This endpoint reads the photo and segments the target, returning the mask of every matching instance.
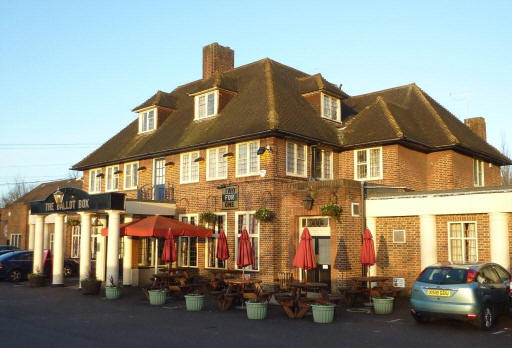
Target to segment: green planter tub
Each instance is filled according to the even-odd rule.
[[[375,314],[390,314],[393,312],[393,308],[394,298],[392,297],[373,297],[372,300]]]
[[[253,302],[247,301],[246,303],[245,301],[247,314],[248,319],[257,320],[262,320],[266,318],[267,314],[267,302]]]
[[[316,323],[326,324],[327,323],[332,323],[334,318],[335,305],[333,304],[312,304],[313,320]]]
[[[121,295],[121,287],[113,286],[108,286],[106,287],[105,288],[105,292],[106,298],[110,300],[119,299]]]
[[[164,305],[166,301],[167,294],[165,289],[161,290],[150,290],[148,291],[149,301],[151,305]]]
[[[189,295],[185,295],[186,307],[187,311],[200,311],[203,309],[205,296],[204,295],[196,294],[187,294]]]

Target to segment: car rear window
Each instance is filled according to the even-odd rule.
[[[421,282],[435,284],[459,284],[466,283],[467,275],[467,270],[463,269],[441,268],[429,267],[423,272],[421,276],[418,280]]]

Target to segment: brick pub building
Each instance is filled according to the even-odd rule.
[[[267,58],[234,68],[234,50],[214,43],[203,48],[203,78],[178,87],[170,93],[159,91],[132,111],[138,115],[129,125],[73,167],[84,172],[83,189],[90,194],[117,192],[126,194],[126,210],[95,213],[103,226],[110,225],[113,217],[117,223],[156,214],[169,216],[199,225],[201,213],[212,212],[218,216],[213,238],[177,237],[178,266],[190,267],[202,275],[215,268],[236,268],[237,237],[244,227],[249,231],[257,261],[248,271],[269,284],[284,271],[300,277],[292,262],[303,227],[308,227],[313,237],[319,266],[307,278],[330,283],[332,289],[345,284],[347,279],[362,274],[359,259],[362,232],[367,225],[375,238],[378,262],[370,271],[375,274],[404,278],[406,287],[410,286],[422,267],[434,262],[497,261],[510,268],[509,238],[511,203],[499,206],[491,202],[512,202],[512,188],[500,187],[500,166],[512,164],[510,160],[485,141],[485,119],[475,118],[461,122],[416,85],[412,84],[358,96],[350,96],[318,74],[310,75]],[[160,254],[154,251],[156,244],[152,239],[123,237],[117,248],[109,249],[123,257],[123,284],[143,284]],[[227,234],[231,257],[225,264],[215,259],[216,238],[221,227]],[[341,206],[341,217],[335,218],[325,215],[320,208],[329,203]],[[259,221],[253,217],[259,208],[266,208],[276,215],[272,221]],[[222,200],[222,192],[237,192],[237,199],[227,205]],[[98,260],[97,276],[106,279],[102,263]],[[104,260],[106,247],[100,247],[97,259]],[[107,275],[117,272],[117,264],[107,269]],[[100,245],[108,245],[104,237],[98,236]],[[90,221],[81,225],[90,230]]]

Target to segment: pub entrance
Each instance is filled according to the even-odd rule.
[[[312,237],[313,247],[315,253],[317,265],[316,269],[311,270],[307,272],[306,280],[309,282],[320,282],[327,283],[329,289],[331,286],[331,240],[330,236],[331,234],[329,221],[329,217],[318,216],[316,217],[299,217],[299,239],[304,228],[307,227]],[[302,280],[304,275],[300,273],[300,279]]]

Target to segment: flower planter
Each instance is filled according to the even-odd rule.
[[[257,320],[262,320],[266,318],[267,314],[267,302],[251,302],[247,301],[246,303],[245,301],[247,314],[248,319]]]
[[[100,291],[101,287],[101,281],[82,281],[82,294],[85,295],[98,295]]]
[[[121,287],[113,286],[108,286],[105,288],[105,292],[106,298],[110,300],[119,299],[121,295]]]
[[[332,323],[334,318],[335,305],[331,304],[312,304],[313,320],[316,323],[320,323],[324,324],[328,323]]]
[[[45,286],[46,280],[44,277],[40,276],[34,276],[30,278],[29,279],[29,286],[33,288],[37,287],[41,287]]]
[[[185,295],[186,307],[187,311],[200,311],[203,309],[204,305],[204,300],[205,296],[204,295],[196,294],[187,294],[189,295]]]
[[[390,314],[393,312],[393,308],[394,298],[392,297],[373,297],[372,300],[375,314]]]
[[[166,301],[166,291],[165,289],[163,290],[149,290],[148,293],[149,297],[149,301],[151,305],[164,305]]]

